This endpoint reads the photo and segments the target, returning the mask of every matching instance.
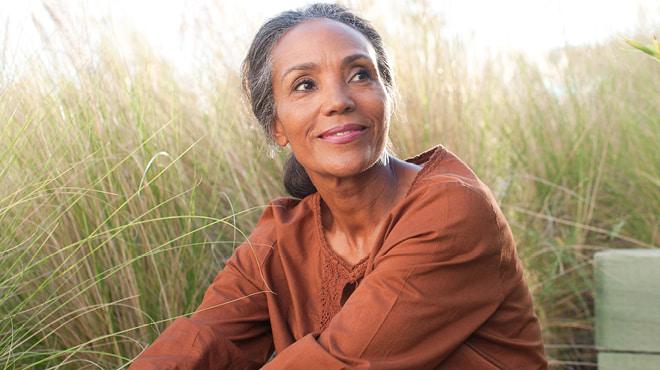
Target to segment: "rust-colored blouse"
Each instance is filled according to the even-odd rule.
[[[489,190],[464,163],[442,146],[408,160],[422,166],[405,199],[391,210],[369,256],[354,266],[347,265],[327,246],[322,228],[318,192],[302,200],[278,199],[271,203],[247,241],[239,247],[209,288],[198,310],[189,318],[178,318],[133,364],[130,369],[239,369],[263,367],[269,369],[339,369],[358,368],[389,369],[545,369],[547,365],[540,329],[509,226]],[[277,355],[266,364],[274,350]]]

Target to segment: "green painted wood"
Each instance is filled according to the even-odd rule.
[[[595,340],[600,352],[608,350],[655,353],[660,354],[660,249],[646,249],[644,250],[613,250],[596,253],[594,271],[596,322]],[[660,369],[660,362],[657,362],[655,369]],[[607,358],[614,358],[607,354],[602,354]],[[660,357],[653,357],[656,361]]]
[[[660,354],[657,355],[653,354],[640,354],[616,353],[600,352],[598,355],[598,370],[656,370],[660,369]]]

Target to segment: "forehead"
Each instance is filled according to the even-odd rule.
[[[369,40],[361,33],[355,29],[341,22],[325,18],[319,18],[306,21],[295,26],[281,37],[271,52],[274,67],[292,63],[302,63],[319,54],[340,56],[359,52],[366,53],[376,60],[375,52]]]

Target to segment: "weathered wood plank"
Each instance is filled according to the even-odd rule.
[[[600,252],[595,255],[594,275],[596,314],[596,346],[601,350],[612,349],[618,351],[640,351],[660,354],[660,250],[616,250]],[[660,362],[656,362],[655,370],[660,368]],[[606,358],[615,357],[602,353]],[[660,357],[652,356],[656,361]]]
[[[656,370],[660,369],[660,354],[657,355],[653,354],[638,354],[616,353],[600,352],[598,355],[598,370]]]

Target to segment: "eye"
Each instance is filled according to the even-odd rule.
[[[370,72],[366,69],[360,69],[353,75],[350,81],[359,81],[368,80],[371,76]]]
[[[310,90],[315,88],[315,83],[311,80],[301,80],[294,85],[294,90],[297,91],[303,91]]]

